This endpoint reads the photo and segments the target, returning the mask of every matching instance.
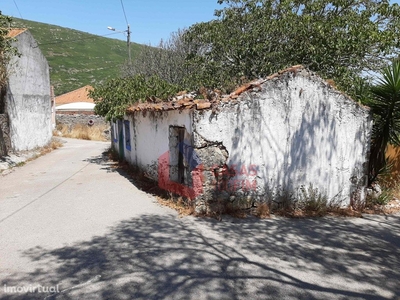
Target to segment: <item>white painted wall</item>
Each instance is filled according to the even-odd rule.
[[[123,119],[130,121],[131,151],[128,151],[125,147],[125,156],[127,161],[145,170],[152,179],[157,180],[158,176],[157,171],[158,165],[157,161],[160,156],[169,150],[169,126],[184,126],[190,135],[192,132],[192,128],[190,115],[188,111],[181,113],[178,111],[170,111],[168,112],[148,112],[144,117],[142,112],[127,116]]]
[[[52,134],[50,86],[49,69],[47,61],[29,31],[25,31],[17,36],[14,44],[22,56],[13,58],[9,67],[10,72],[6,103],[6,108],[10,121],[10,133],[12,148],[17,151],[23,150],[27,150],[46,145],[50,141]]]
[[[131,151],[125,150],[125,156],[128,161],[146,171],[149,176],[157,181],[157,161],[160,156],[169,150],[169,126],[184,126],[196,144],[197,135],[209,142],[222,143],[229,155],[227,166],[238,165],[239,171],[242,165],[248,173],[251,165],[257,168],[257,176],[248,175],[245,179],[257,181],[257,194],[262,196],[267,188],[276,193],[284,190],[293,193],[295,197],[301,186],[308,187],[310,183],[323,194],[327,195],[329,200],[344,200],[343,205],[349,202],[351,193],[358,187],[365,184],[367,152],[369,148],[370,135],[372,124],[368,109],[364,108],[331,87],[318,77],[302,69],[294,76],[291,72],[264,83],[261,91],[244,93],[236,102],[220,103],[216,114],[209,110],[192,111],[186,110],[180,112],[176,110],[164,112],[140,112],[125,117],[130,123],[130,131],[132,147]]]
[[[303,76],[299,73],[294,78],[290,73],[288,80],[280,79],[268,81],[263,85],[261,92],[246,93],[242,95],[238,104],[221,104],[218,114],[213,115],[211,111],[195,111],[193,130],[206,140],[223,143],[229,153],[228,165],[258,165],[257,186],[260,193],[262,188],[266,186],[275,192],[284,189],[296,192],[300,186],[311,184],[330,199],[344,199],[347,203],[354,188],[351,181],[354,176],[360,183],[365,177],[365,163],[369,146],[369,136],[372,124],[368,110],[331,88],[318,77],[310,77],[308,73]]]

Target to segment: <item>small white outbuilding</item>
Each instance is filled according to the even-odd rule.
[[[229,96],[217,97],[207,100],[184,96],[168,102],[136,104],[128,109],[123,121],[113,124],[113,147],[130,163],[138,167],[158,183],[160,187],[194,199],[199,210],[205,210],[214,200],[233,201],[242,206],[251,206],[256,201],[263,201],[268,198],[295,197],[303,189],[311,186],[329,200],[349,204],[364,200],[367,169],[367,162],[372,124],[369,110],[334,88],[314,73],[301,66],[295,66],[261,80],[255,81],[240,88]]]

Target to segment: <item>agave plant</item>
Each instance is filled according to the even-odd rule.
[[[372,135],[371,149],[369,165],[370,175],[370,183],[374,181],[380,173],[385,170],[387,164],[386,155],[385,155],[388,144],[396,145],[396,146],[400,145],[400,60],[396,60],[389,66],[383,69],[381,73],[382,77],[377,84],[371,87],[371,97],[367,102],[373,114],[374,119],[374,123]]]

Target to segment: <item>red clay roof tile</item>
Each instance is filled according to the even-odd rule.
[[[56,106],[64,104],[67,104],[77,102],[83,102],[94,103],[93,99],[88,96],[88,91],[94,88],[90,85],[86,85],[86,86],[59,96],[58,95],[55,99]]]
[[[186,94],[183,92],[177,94],[178,97],[171,101],[166,101],[155,103],[150,101],[142,103],[137,103],[129,107],[126,111],[128,114],[133,113],[136,111],[142,111],[151,110],[155,111],[164,110],[164,111],[180,109],[190,109],[195,108],[199,110],[213,108],[220,102],[227,103],[229,102],[234,103],[238,102],[237,98],[243,93],[250,90],[260,91],[261,85],[267,81],[277,78],[287,73],[292,73],[295,75],[301,70],[306,69],[301,65],[296,65],[289,68],[282,70],[263,79],[259,79],[246,84],[237,89],[229,95],[223,95],[219,94],[211,100],[207,99],[194,99],[194,95]]]
[[[11,28],[8,32],[7,37],[9,37],[13,38],[26,31],[28,29],[26,28]]]

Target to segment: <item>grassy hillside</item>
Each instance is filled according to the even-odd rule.
[[[75,30],[48,24],[18,19],[14,19],[13,27],[21,27],[28,28],[38,43],[41,50],[48,61],[50,68],[51,83],[54,87],[56,96],[81,87],[88,84],[92,85],[103,81],[109,78],[119,76],[121,65],[128,60],[127,45],[125,41],[98,36]],[[132,43],[131,47],[132,59],[136,54],[140,49],[141,45]]]

